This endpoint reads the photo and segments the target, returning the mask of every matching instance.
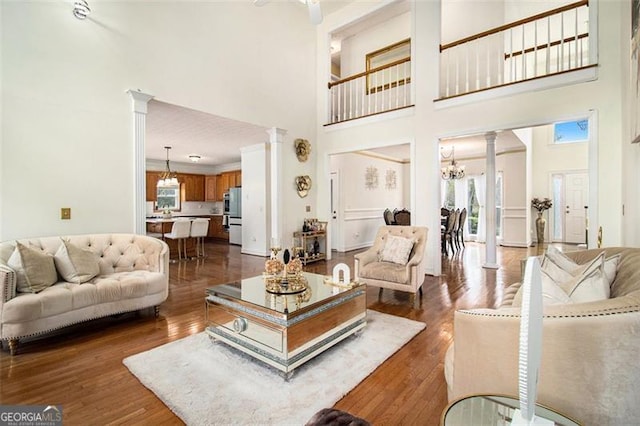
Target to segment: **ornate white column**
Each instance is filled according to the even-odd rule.
[[[146,198],[146,183],[145,172],[146,168],[145,161],[145,146],[146,124],[147,104],[154,96],[143,93],[138,90],[127,90],[132,99],[133,113],[134,164],[134,180],[135,184],[134,191],[134,232],[143,236],[146,232],[146,210],[145,206]]]
[[[496,205],[495,201],[496,181],[496,169],[495,164],[496,160],[495,149],[495,141],[497,136],[496,132],[489,132],[485,134],[486,142],[486,181],[485,196],[486,240],[485,251],[486,249],[484,268],[498,269],[499,265],[496,262]]]
[[[270,151],[270,198],[269,202],[271,217],[271,227],[270,238],[278,238],[283,246],[286,244],[282,234],[283,199],[283,140],[287,132],[283,129],[274,127],[266,131],[269,135]],[[266,242],[270,245],[272,240]]]

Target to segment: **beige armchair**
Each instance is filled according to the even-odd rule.
[[[422,294],[422,285],[425,277],[424,254],[428,231],[427,227],[405,226],[382,226],[378,232],[372,247],[365,252],[355,255],[355,280],[380,288],[380,294],[384,288],[412,293],[414,296],[418,291]],[[403,237],[413,239],[414,243],[406,264],[395,263],[387,261],[381,261],[380,257],[384,249],[389,236]]]

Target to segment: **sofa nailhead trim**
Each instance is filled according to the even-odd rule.
[[[569,318],[592,317],[604,316],[640,312],[640,305],[636,305],[625,308],[615,308],[598,311],[586,312],[579,314],[551,315],[543,314],[543,318]],[[482,312],[477,312],[466,310],[457,311],[469,315],[491,317],[512,318],[519,318],[522,316],[518,314],[505,315],[507,314],[498,314]]]

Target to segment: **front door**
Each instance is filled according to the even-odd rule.
[[[577,244],[586,243],[586,211],[585,207],[588,203],[588,173],[567,173],[564,175],[565,189],[565,200],[564,211],[565,233],[564,242]]]

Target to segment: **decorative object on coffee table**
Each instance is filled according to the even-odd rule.
[[[544,211],[545,211],[552,207],[552,203],[551,199],[547,198],[541,199],[537,198],[533,198],[531,202],[532,207],[536,209],[538,213],[538,217],[536,219],[536,225],[537,241],[538,245],[544,245],[544,238],[546,222],[545,218],[543,216]]]

